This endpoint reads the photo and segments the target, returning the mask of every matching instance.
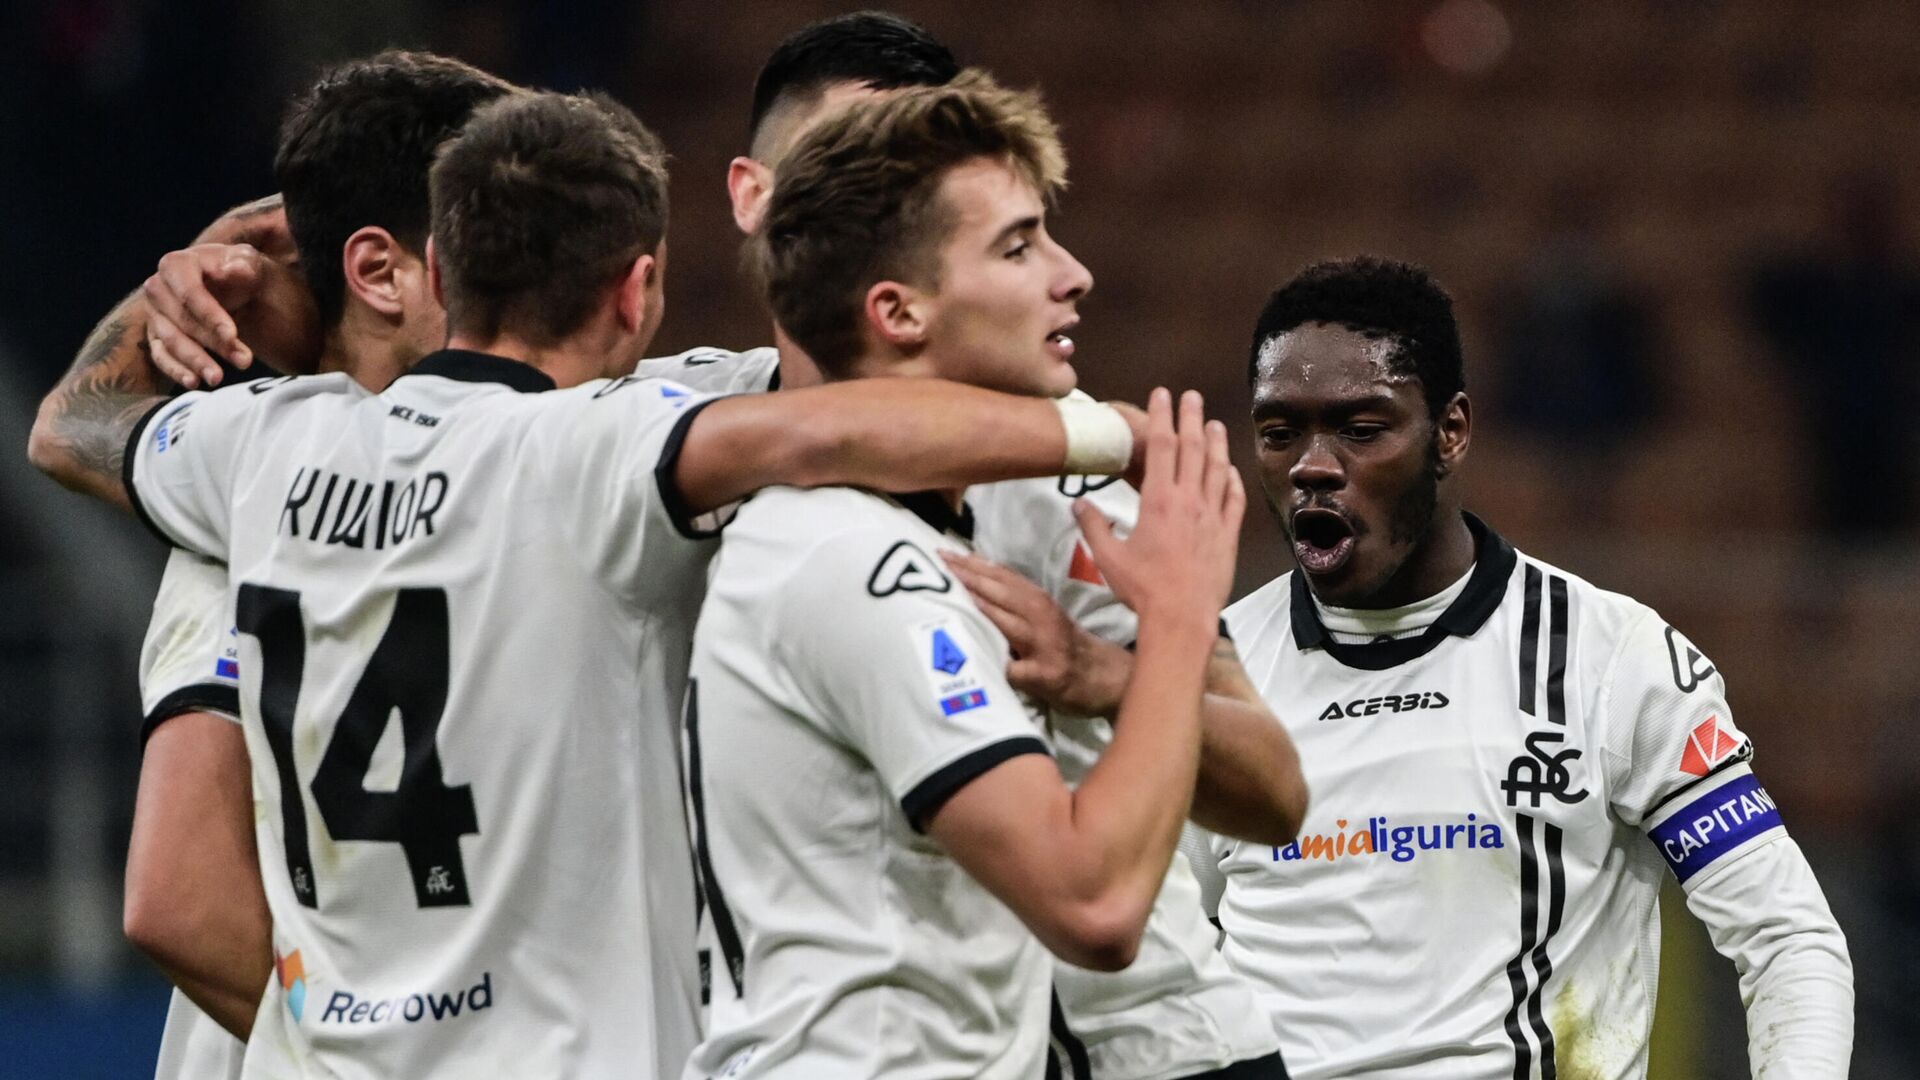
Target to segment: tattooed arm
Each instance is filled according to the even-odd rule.
[[[144,310],[138,292],[123,300],[93,332],[82,347],[72,367],[42,402],[29,439],[28,456],[33,465],[70,489],[99,498],[124,509],[130,509],[122,469],[128,439],[141,418],[168,395],[173,387],[152,367],[146,344]]]
[[[68,487],[127,509],[121,469],[128,437],[142,416],[177,387],[155,368],[149,342],[152,313],[143,291],[136,291],[120,302],[91,332],[64,378],[43,401],[30,437],[28,452],[32,464]],[[229,210],[199,234],[197,243],[248,244],[271,257],[294,258],[281,198],[276,194]]]

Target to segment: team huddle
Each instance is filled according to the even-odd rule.
[[[126,932],[175,982],[159,1077],[515,1077],[1644,1078],[1659,959],[1657,897],[1668,872],[1740,975],[1754,1076],[1845,1077],[1852,1045],[1852,964],[1820,887],[1756,774],[1715,665],[1649,608],[1521,553],[1460,503],[1473,419],[1451,300],[1424,270],[1372,256],[1314,264],[1271,295],[1248,353],[1257,476],[1298,568],[1228,605],[1246,491],[1199,394],[1156,391],[1144,410],[1079,394],[1071,335],[1094,277],[1047,231],[1067,157],[1042,100],[962,65],[919,25],[867,11],[802,27],[763,66],[727,189],[775,345],[642,360],[664,314],[668,213],[665,147],[611,98],[532,91],[431,53],[388,52],[332,67],[290,105],[273,162],[280,194],[226,213],[104,319],[40,411],[29,455],[61,483],[130,510],[173,548],[141,657],[145,750],[127,878]]]

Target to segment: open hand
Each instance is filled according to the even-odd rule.
[[[1094,559],[1117,596],[1144,619],[1163,617],[1214,623],[1231,590],[1240,526],[1246,499],[1244,487],[1228,456],[1226,428],[1219,421],[1205,421],[1203,397],[1193,390],[1182,395],[1176,429],[1171,394],[1156,388],[1149,401],[1145,472],[1138,523],[1127,539],[1116,537],[1111,524],[1088,500],[1078,500],[1074,509]]]

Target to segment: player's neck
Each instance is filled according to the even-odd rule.
[[[342,322],[328,333],[315,369],[320,373],[343,372],[367,389],[376,393],[382,390],[420,358],[409,349],[403,349],[396,335],[368,329],[351,309],[342,317]]]
[[[825,381],[817,365],[807,353],[791,339],[776,322],[773,328],[775,342],[779,356],[779,386],[785,390],[819,385]]]
[[[450,335],[447,347],[485,353],[526,364],[551,377],[559,388],[569,388],[606,376],[608,349],[599,342],[586,340],[586,335],[574,335],[552,343],[536,344],[510,332],[487,336],[456,332]]]

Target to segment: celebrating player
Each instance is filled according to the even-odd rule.
[[[1295,1077],[1549,1078],[1645,1076],[1658,966],[1658,896],[1664,863],[1685,889],[1688,905],[1739,970],[1754,1075],[1844,1078],[1851,1049],[1852,972],[1844,941],[1809,866],[1750,767],[1751,743],[1733,723],[1721,674],[1688,640],[1645,606],[1520,553],[1460,506],[1457,478],[1473,429],[1450,298],[1421,270],[1366,258],[1312,266],[1272,296],[1255,327],[1250,368],[1260,479],[1299,567],[1232,606],[1226,618],[1263,692],[1298,740],[1318,802],[1298,842],[1274,847],[1214,839],[1196,861],[1224,878],[1218,909],[1228,961],[1258,979]]]
[[[677,386],[625,377],[659,320],[666,182],[656,141],[625,110],[602,99],[520,94],[482,110],[435,164],[430,276],[447,301],[450,343],[376,396],[339,374],[269,381],[164,399],[145,367],[82,363],[44,401],[31,448],[35,462],[69,485],[137,509],[166,539],[227,562],[236,585],[243,716],[254,783],[267,809],[258,838],[280,961],[251,1033],[246,1068],[271,1073],[304,1059],[342,1075],[673,1073],[686,1058],[694,1026],[693,881],[678,781],[676,723],[692,626],[713,545],[704,515],[767,482],[922,487],[1121,463],[1132,441],[1123,416],[1103,406],[1034,402],[942,383],[817,389],[778,398],[703,399]]]
[[[195,247],[165,257],[158,277],[182,276],[221,324],[218,342],[250,360],[239,329],[200,282],[210,278],[245,323],[245,337],[290,367],[342,372],[375,392],[445,339],[444,312],[426,284],[427,170],[437,145],[456,132],[476,105],[512,91],[511,85],[467,65],[430,54],[392,51],[329,69],[294,103],[283,126],[275,165],[282,196],[241,207],[210,227]],[[169,557],[141,658],[144,748],[126,876],[126,931],[183,988],[174,991],[156,1065],[156,1079],[238,1077],[243,1044],[272,968],[270,927],[254,841],[253,799],[237,702],[238,669],[225,564],[176,548]],[[165,317],[150,318],[146,298],[137,293],[108,314],[82,351],[84,364],[111,351],[138,361],[150,335],[162,353],[182,336]],[[210,943],[225,951],[203,964]]]
[[[1083,966],[1114,970],[1132,961],[1191,800],[1200,751],[1199,708],[1219,601],[1229,585],[1242,498],[1218,423],[1203,431],[1198,394],[1186,396],[1176,442],[1168,396],[1157,392],[1141,520],[1128,541],[1118,541],[1090,505],[1081,514],[1100,566],[1140,615],[1138,658],[1110,747],[1076,792],[1066,786],[1033,718],[1005,682],[1006,645],[932,554],[963,546],[972,528],[960,491],[950,487],[894,500],[851,489],[765,492],[744,506],[723,548],[696,638],[688,716],[689,784],[702,879],[727,983],[686,1076],[1037,1076],[1045,1062],[1052,967],[1041,946]],[[829,379],[885,383],[943,376],[1040,395],[1063,394],[1075,380],[1060,333],[1092,278],[1045,230],[1045,202],[1064,182],[1064,155],[1040,102],[968,72],[946,87],[915,89],[847,108],[821,122],[783,162],[755,247],[776,319]]]
[[[1070,643],[1077,651],[1057,666],[1020,663],[1011,670],[1016,688],[1054,706],[1050,738],[1064,775],[1074,784],[1084,779],[1113,735],[1109,725],[1127,680],[1137,628],[1133,612],[1118,601],[1089,555],[1071,510],[1075,497],[1087,497],[1106,516],[1126,525],[1139,511],[1134,489],[1094,477],[1002,482],[969,490],[978,553],[994,561],[971,559],[953,564],[957,577],[983,594],[982,607],[1022,655],[1058,655],[1053,642]],[[1248,981],[1230,970],[1213,949],[1216,933],[1201,911],[1198,887],[1184,859],[1170,865],[1134,964],[1119,973],[1056,965],[1060,1009],[1052,1019],[1056,1065],[1069,1076],[1102,1080],[1164,1080],[1231,1068],[1237,1077],[1283,1076],[1276,1040]],[[807,130],[844,105],[899,88],[947,84],[960,70],[951,52],[922,28],[893,14],[866,11],[812,23],[784,40],[762,67],[753,89],[749,155],[733,159],[727,180],[735,221],[744,233],[756,232],[774,192],[777,166]],[[1266,843],[1291,840],[1305,811],[1306,793],[1293,747],[1241,672],[1230,642],[1221,638],[1208,671],[1208,696],[1202,723],[1202,767],[1192,809],[1195,819],[1226,834]],[[735,353],[709,348],[642,362],[639,370],[714,391],[753,391],[816,385],[823,376],[812,358],[775,322],[777,347]],[[1043,584],[1052,601],[1018,603],[1022,581],[1008,570]],[[1065,611],[1059,620],[1023,617],[991,602],[993,595],[1021,610]]]

